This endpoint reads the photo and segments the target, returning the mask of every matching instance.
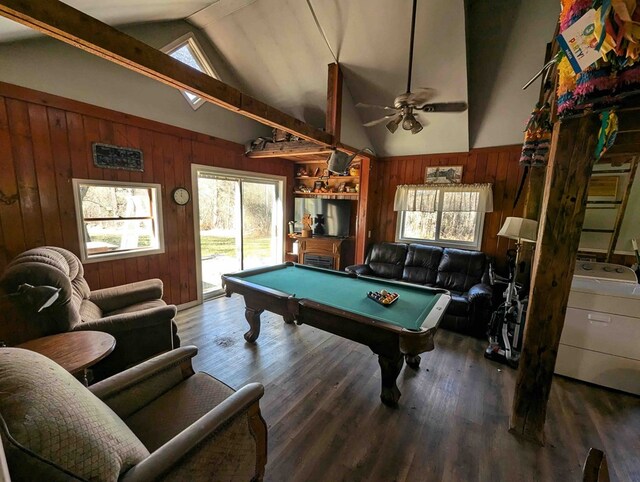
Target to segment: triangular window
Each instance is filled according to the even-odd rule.
[[[175,59],[193,68],[214,78],[220,79],[204,54],[193,34],[189,33],[166,46],[161,50]],[[192,107],[196,109],[206,101],[199,96],[187,91],[181,91],[185,98]]]

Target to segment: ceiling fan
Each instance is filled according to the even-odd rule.
[[[434,112],[464,112],[468,107],[466,102],[454,102],[426,103],[434,96],[435,90],[428,88],[421,88],[411,92],[411,84],[416,18],[417,0],[413,0],[413,7],[410,42],[408,75],[406,92],[397,96],[394,101],[394,107],[363,103],[356,104],[357,107],[384,109],[392,112],[379,119],[363,124],[367,128],[387,121],[386,128],[392,133],[396,132],[399,125],[413,134],[420,132],[423,128],[423,123],[419,122],[417,118],[418,113],[413,111]]]

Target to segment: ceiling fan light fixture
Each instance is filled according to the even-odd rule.
[[[397,117],[386,124],[386,128],[392,133],[395,133],[402,119],[402,116],[398,115]]]
[[[416,120],[413,114],[409,113],[408,113],[404,115],[402,122],[402,128],[405,130],[412,130],[416,122]]]
[[[411,130],[412,135],[413,134],[416,134],[423,130],[423,127],[419,121],[415,120],[414,124]]]

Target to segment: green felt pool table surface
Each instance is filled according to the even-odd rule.
[[[307,299],[333,307],[368,317],[373,320],[382,321],[409,330],[419,330],[430,312],[441,296],[446,296],[445,291],[364,277],[355,278],[344,273],[296,265],[282,266],[277,269],[252,274],[242,275],[242,280],[286,293],[300,299]],[[384,306],[366,297],[369,291],[378,291],[383,290],[398,293],[399,297],[392,305]]]

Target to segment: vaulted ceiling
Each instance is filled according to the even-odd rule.
[[[327,65],[335,60],[315,22],[306,0],[114,0],[107,2],[88,0],[66,0],[68,4],[113,26],[178,19],[184,19],[204,32],[249,94],[318,127],[324,127],[326,103]],[[395,97],[405,91],[407,80],[408,55],[412,0],[309,0],[331,47],[342,67],[345,79],[344,124],[343,131],[344,141],[358,147],[373,146],[379,155],[403,155],[465,151],[469,148],[469,122],[467,113],[421,113],[419,117],[426,129],[416,135],[400,130],[392,135],[381,125],[365,129],[361,123],[383,116],[385,111],[361,110],[353,105],[358,102],[392,105]],[[412,87],[432,87],[435,91],[434,101],[469,101],[464,0],[418,0]],[[35,34],[27,28],[0,18],[0,42],[20,39]],[[544,48],[533,62],[539,66]]]

